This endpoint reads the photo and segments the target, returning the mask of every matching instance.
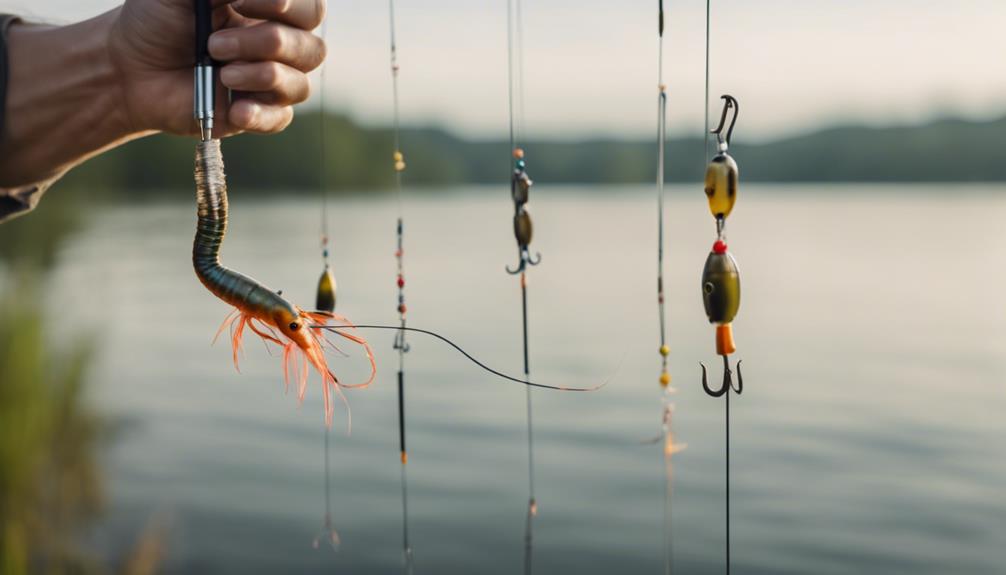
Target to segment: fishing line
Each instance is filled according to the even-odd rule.
[[[392,77],[393,99],[393,128],[394,151],[393,156],[395,176],[395,187],[398,206],[398,216],[396,224],[396,238],[397,248],[395,253],[397,269],[398,304],[397,309],[400,325],[404,329],[406,325],[406,316],[407,308],[405,303],[404,288],[405,284],[403,256],[404,228],[402,191],[402,174],[406,166],[400,147],[400,124],[399,101],[397,46],[395,27],[394,0],[389,0],[390,56],[390,68]],[[396,334],[393,346],[399,355],[398,387],[400,456],[403,464],[407,462],[404,395],[404,358],[410,347],[406,341],[404,330]]]
[[[395,335],[393,347],[398,353],[397,389],[398,403],[398,415],[401,473],[402,516],[403,526],[402,538],[403,544],[403,556],[406,573],[411,574],[413,570],[413,554],[409,539],[408,498],[406,465],[408,460],[406,441],[405,400],[405,354],[409,351],[410,347],[405,338],[407,309],[404,292],[404,224],[402,190],[402,174],[406,167],[400,143],[400,123],[398,46],[396,33],[394,0],[389,0],[388,5],[389,11],[390,69],[392,81],[393,111],[393,164],[395,175],[395,190],[398,213],[396,224],[396,249],[395,253],[397,273],[397,311],[399,315],[399,329]]]
[[[664,570],[666,575],[670,575],[673,564],[671,500],[672,490],[672,471],[671,458],[673,454],[683,449],[682,445],[675,444],[671,424],[673,405],[670,397],[676,390],[670,386],[671,377],[668,371],[668,358],[670,350],[668,345],[665,297],[664,265],[665,247],[665,175],[667,88],[664,82],[663,75],[665,16],[663,0],[658,0],[658,60],[657,159],[656,185],[658,214],[657,222],[658,232],[657,259],[657,291],[661,368],[659,381],[663,390],[661,401],[661,432],[654,442],[663,444],[662,454],[665,468],[665,484],[663,509],[664,557]]]
[[[742,394],[743,380],[739,360],[736,365],[738,385],[733,385],[729,357],[736,350],[731,325],[740,305],[740,293],[739,274],[736,262],[727,249],[725,230],[726,221],[732,210],[738,193],[738,169],[735,160],[727,153],[739,111],[739,104],[735,98],[725,93],[721,98],[725,102],[718,127],[710,131],[709,112],[711,0],[706,0],[704,127],[704,156],[708,164],[705,176],[705,191],[711,212],[715,219],[717,236],[706,262],[702,278],[704,307],[710,322],[716,324],[716,352],[723,357],[724,369],[723,382],[719,389],[712,389],[707,383],[705,365],[702,366],[703,377],[702,384],[706,393],[713,397],[725,396],[725,553],[727,575],[731,573],[730,452],[730,394]],[[709,161],[709,139],[714,133],[717,137],[717,151],[715,156]],[[725,124],[731,109],[734,114],[728,129]]]
[[[533,183],[526,170],[525,150],[520,146],[523,134],[524,98],[524,70],[522,12],[522,0],[507,0],[507,60],[509,135],[513,165],[510,178],[511,194],[514,204],[514,232],[519,252],[519,263],[514,269],[507,268],[508,273],[520,276],[522,325],[523,361],[525,380],[530,379],[528,328],[528,300],[526,267],[540,263],[540,253],[532,257],[528,249],[532,239],[532,222],[526,206]],[[537,508],[535,493],[533,411],[531,390],[529,386],[526,390],[526,407],[528,450],[528,475],[529,495],[525,564],[526,571],[530,571],[531,536],[531,517],[536,514]]]
[[[330,429],[326,428],[324,434],[324,470],[325,512],[322,530],[318,532],[313,540],[312,545],[315,549],[320,549],[323,538],[329,544],[334,551],[338,551],[341,541],[339,534],[334,527],[331,510],[330,481],[330,473],[329,440]]]
[[[353,324],[344,326],[311,325],[309,328],[329,331],[339,334],[343,333],[339,330],[350,329],[372,329],[401,330],[424,334],[435,338],[445,343],[457,351],[470,361],[484,370],[501,378],[527,386],[562,391],[592,392],[605,387],[610,379],[594,386],[586,387],[557,386],[537,383],[511,376],[489,367],[449,339],[435,332],[419,328],[390,325],[366,324]]]
[[[319,72],[320,77],[319,102],[319,159],[319,176],[318,181],[321,204],[320,225],[320,237],[319,241],[323,265],[323,271],[319,279],[317,288],[315,309],[330,312],[334,310],[336,302],[336,282],[330,265],[329,254],[329,197],[326,161],[327,157],[326,110],[326,76],[327,64],[323,63]],[[324,43],[327,37],[328,19],[326,15],[321,24],[321,38]]]
[[[710,62],[710,24],[711,0],[706,0],[705,53],[705,71],[704,94],[704,161],[708,161],[709,157],[709,138],[710,134],[709,129],[709,106]]]

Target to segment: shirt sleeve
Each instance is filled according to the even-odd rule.
[[[0,223],[18,215],[28,212],[36,206],[41,196],[52,182],[51,181],[15,188],[0,188]],[[6,101],[8,74],[7,32],[10,25],[20,20],[16,16],[0,14],[0,138],[2,138],[5,132]]]

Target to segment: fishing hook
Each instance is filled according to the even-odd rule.
[[[405,341],[405,336],[404,331],[400,331],[395,335],[395,339],[393,345],[393,349],[400,350],[404,353],[408,353],[411,348],[410,344]]]
[[[722,144],[729,146],[733,130],[736,123],[739,112],[739,104],[733,96],[726,94],[721,97],[725,102],[719,124],[716,128],[710,131],[710,133],[716,135],[718,140]],[[721,134],[725,126],[727,115],[730,109],[735,110],[725,138]]]
[[[520,262],[516,269],[512,269],[507,265],[506,270],[509,274],[514,275],[524,272],[528,264],[529,265],[534,266],[539,264],[542,258],[540,253],[536,252],[535,256],[531,256],[526,247],[521,249],[520,256]]]
[[[732,373],[729,363],[729,359],[727,355],[723,355],[724,367],[724,373],[722,386],[717,390],[711,389],[708,384],[706,366],[700,362],[702,369],[702,384],[704,389],[707,394],[713,397],[720,397],[732,390],[739,395],[742,393],[743,385],[743,379],[740,366],[742,361],[738,361],[736,365],[737,375],[737,385],[734,386],[732,380]]]

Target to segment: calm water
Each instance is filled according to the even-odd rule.
[[[744,300],[735,329],[746,382],[744,395],[732,401],[733,564],[737,573],[1005,573],[1006,555],[1006,424],[1005,234],[1006,198],[1003,187],[748,186],[731,220],[729,240],[742,269]],[[349,393],[354,427],[347,436],[345,407],[339,406],[330,441],[330,512],[342,546],[312,545],[326,518],[323,418],[319,386],[313,381],[304,405],[284,392],[279,360],[249,337],[241,375],[231,365],[229,348],[209,342],[228,309],[199,285],[188,261],[195,211],[188,191],[176,203],[115,208],[91,216],[87,227],[64,251],[51,294],[69,327],[65,334],[93,336],[101,343],[90,397],[102,411],[126,423],[106,454],[110,513],[89,535],[95,547],[119,557],[152,516],[170,524],[168,572],[396,572],[402,569],[402,516],[392,333],[370,332],[380,368],[376,386]],[[640,443],[659,430],[654,201],[650,188],[540,188],[531,203],[542,262],[530,275],[532,368],[539,381],[586,386],[611,378],[608,387],[592,395],[535,391],[538,516],[535,523],[533,564],[536,573],[660,573],[663,567],[663,463],[658,447]],[[416,335],[407,359],[409,525],[416,573],[516,573],[523,569],[527,484],[524,388],[485,375],[439,342]],[[519,285],[502,268],[516,260],[506,189],[480,188],[406,196],[408,300],[412,325],[442,331],[492,366],[517,374],[521,369]],[[698,277],[714,233],[701,192],[677,186],[670,191],[668,284],[672,374],[679,390],[674,431],[689,448],[674,458],[673,555],[677,573],[720,573],[723,568],[723,403],[701,392],[698,361],[718,363],[699,297]],[[307,306],[320,270],[314,202],[245,200],[235,189],[224,261]],[[337,200],[332,231],[341,312],[362,323],[395,321],[394,248],[395,201],[384,198]],[[335,363],[345,382],[365,377],[366,362],[357,356]]]

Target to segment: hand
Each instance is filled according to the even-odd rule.
[[[219,63],[219,81],[234,92],[228,103],[227,91],[218,89],[214,137],[221,137],[244,131],[271,133],[283,130],[293,119],[292,105],[306,100],[311,90],[307,73],[319,66],[325,58],[325,43],[310,32],[322,22],[325,12],[325,0],[212,0],[214,7],[214,31],[209,40],[209,52]],[[198,134],[198,128],[192,116],[194,45],[194,17],[193,0],[127,0],[120,10],[110,33],[108,45],[110,57],[121,78],[122,99],[127,124],[132,132],[158,130],[178,134]]]

